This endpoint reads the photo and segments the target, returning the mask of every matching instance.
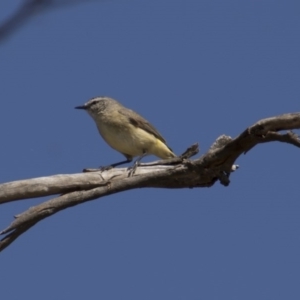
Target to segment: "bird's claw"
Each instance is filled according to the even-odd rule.
[[[136,171],[137,167],[139,166],[139,162],[136,161],[133,165],[134,166],[129,167],[127,170],[129,171],[128,176],[128,177],[132,177]]]
[[[99,167],[99,171],[101,171],[101,172],[109,170],[113,168],[114,167],[110,165],[108,166],[101,166]]]
[[[96,169],[87,168],[83,169],[83,172],[101,172],[109,170],[113,168],[114,167],[110,165],[108,166],[100,167]]]

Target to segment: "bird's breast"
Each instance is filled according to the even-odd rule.
[[[109,145],[116,150],[124,154],[127,154],[133,156],[141,156],[144,152],[148,152],[156,142],[157,139],[151,134],[147,132],[140,128],[136,127],[129,123],[119,124],[112,124],[102,123],[97,125],[99,132],[103,138],[107,143]]]

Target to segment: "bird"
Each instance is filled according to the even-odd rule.
[[[106,170],[132,161],[134,157],[138,157],[133,166],[130,174],[134,173],[142,158],[147,155],[154,155],[162,159],[174,158],[177,157],[172,150],[167,144],[165,140],[155,127],[143,117],[134,111],[124,106],[119,102],[112,98],[104,96],[101,96],[92,98],[83,105],[74,107],[77,109],[85,110],[95,122],[99,132],[103,139],[110,147],[124,155],[126,160],[111,164],[111,165],[101,168],[101,170]]]

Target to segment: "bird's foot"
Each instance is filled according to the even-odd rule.
[[[114,167],[110,165],[108,166],[100,166],[100,167],[96,169],[92,169],[88,168],[83,169],[83,172],[101,172],[109,170],[113,168]]]
[[[109,166],[100,166],[99,169],[101,171],[106,171],[111,169],[115,167],[111,165],[107,165]]]
[[[134,166],[129,167],[127,170],[129,171],[128,176],[128,177],[132,177],[136,171],[137,167],[140,165],[138,161],[137,161],[132,165]]]

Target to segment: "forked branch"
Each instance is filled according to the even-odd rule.
[[[150,163],[145,163],[138,167],[134,176],[128,178],[128,170],[124,168],[117,168],[102,172],[95,172],[75,174],[58,175],[11,182],[0,185],[0,204],[17,200],[54,195],[59,196],[35,206],[16,216],[14,221],[4,230],[0,234],[6,235],[0,242],[0,251],[7,247],[19,236],[38,222],[64,209],[112,194],[136,188],[154,187],[158,188],[182,188],[209,187],[218,181],[225,186],[230,184],[229,176],[237,167],[234,163],[241,154],[246,153],[258,144],[275,141],[287,143],[300,148],[300,138],[290,130],[300,129],[300,113],[290,113],[262,120],[249,127],[234,139],[224,135],[220,136],[206,153],[194,160],[189,159],[199,151],[197,143],[188,149],[179,157]]]

